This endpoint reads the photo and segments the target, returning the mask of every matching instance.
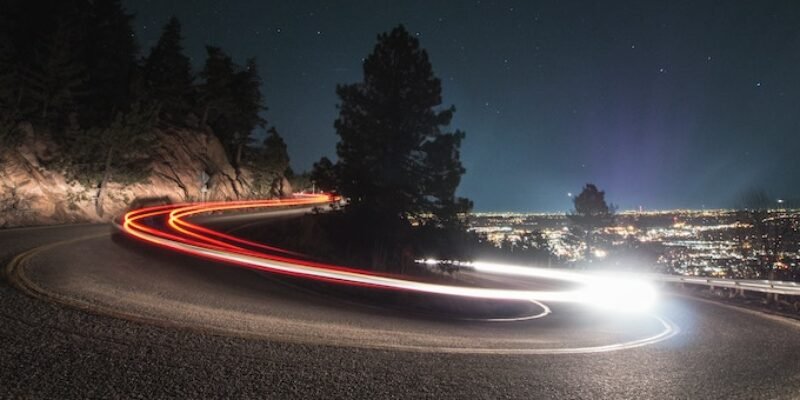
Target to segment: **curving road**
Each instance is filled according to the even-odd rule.
[[[800,395],[800,327],[793,322],[687,298],[666,296],[652,315],[617,316],[572,304],[549,303],[553,313],[537,319],[508,322],[488,322],[435,318],[311,291],[284,279],[165,252],[113,237],[108,225],[77,225],[0,231],[0,256],[8,266],[0,284],[0,397],[105,397],[416,398],[796,398]],[[214,228],[230,231],[260,222],[263,216],[244,215],[213,221]],[[531,314],[542,312],[531,303]]]

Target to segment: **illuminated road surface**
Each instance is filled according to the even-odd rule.
[[[434,319],[313,293],[227,264],[200,261],[110,239],[108,227],[91,225],[0,232],[0,241],[5,259],[40,245],[49,246],[21,257],[10,278],[37,298],[22,294],[17,288],[2,285],[3,309],[0,378],[9,393],[38,395],[48,397],[82,393],[94,386],[99,398],[127,393],[152,394],[168,392],[179,397],[204,395],[363,398],[386,397],[534,398],[539,397],[628,398],[794,398],[800,385],[798,329],[791,324],[697,301],[665,296],[649,314],[614,315],[573,302],[545,302],[554,312],[540,319],[498,323]],[[214,229],[228,231],[258,221],[254,217],[238,216],[213,222]],[[294,255],[262,248],[263,252],[291,259]],[[625,346],[645,339],[643,346]],[[531,312],[542,312],[532,304]]]

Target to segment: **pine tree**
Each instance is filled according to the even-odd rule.
[[[192,107],[193,78],[192,77],[190,60],[183,52],[181,30],[181,25],[176,17],[172,17],[164,27],[162,34],[157,43],[151,50],[143,65],[143,76],[147,98],[159,106],[159,115],[164,115],[173,122],[182,122],[185,117]]]
[[[261,81],[255,59],[250,58],[244,68],[237,72],[234,79],[233,96],[233,102],[236,106],[234,113],[231,117],[231,130],[227,136],[227,140],[234,156],[233,160],[236,167],[240,166],[246,146],[252,142],[252,131],[258,127],[264,128],[268,122],[259,114],[267,109],[263,105],[263,96],[261,92]]]
[[[319,161],[314,163],[311,171],[310,178],[317,189],[326,192],[328,192],[336,190],[338,185],[338,180],[337,165],[331,162],[331,160],[326,157],[322,157]]]
[[[263,143],[263,147],[261,157],[263,160],[263,164],[266,169],[273,171],[279,174],[284,174],[289,166],[290,161],[286,143],[273,126],[268,130],[268,134]]]
[[[231,57],[224,53],[219,47],[206,46],[207,56],[205,65],[200,74],[203,83],[199,85],[199,101],[202,108],[201,115],[201,125],[213,125],[221,116],[233,114],[236,106],[233,101],[233,90],[235,75],[234,71],[235,67]]]
[[[15,113],[15,119],[26,120],[36,123],[47,123],[62,122],[68,112],[74,110],[84,79],[84,68],[80,50],[84,32],[85,3],[75,0],[8,0],[3,5],[0,18],[0,69],[0,102],[6,115]]]
[[[108,124],[118,111],[126,111],[132,102],[131,87],[138,49],[132,26],[133,16],[125,12],[119,0],[95,0],[91,4],[87,21],[87,37],[91,39],[84,41],[88,80],[87,85],[91,93],[83,102],[80,113],[83,120],[91,124]]]
[[[10,30],[13,22],[7,15],[0,14],[0,112],[6,113],[17,101],[17,89],[16,84],[17,80],[17,69],[14,60],[16,56],[15,47]]]
[[[58,20],[54,31],[45,36],[35,51],[33,66],[23,74],[27,95],[34,103],[39,113],[39,119],[45,122],[63,122],[69,113],[76,110],[78,98],[85,95],[86,67],[79,55],[76,46],[81,38],[79,20],[65,18]]]
[[[15,47],[12,39],[11,28],[13,21],[6,15],[0,15],[0,145],[6,146],[14,144],[18,138],[16,127],[20,112],[20,100],[21,88],[19,84],[19,77],[16,65],[14,61],[16,56]]]
[[[575,210],[574,215],[578,217],[589,217],[607,220],[613,215],[613,206],[609,206],[605,200],[605,192],[598,189],[596,185],[589,183],[583,189],[580,194],[573,199],[574,206]]]
[[[377,44],[363,64],[364,82],[338,86],[337,93],[340,98],[339,116],[334,125],[340,138],[337,148],[339,159],[337,170],[338,189],[349,199],[348,210],[403,221],[424,219],[439,224],[455,221],[457,213],[464,212],[469,205],[467,200],[455,198],[454,194],[464,170],[459,159],[459,146],[464,137],[463,132],[447,133],[442,131],[452,120],[454,108],[440,109],[442,101],[440,80],[434,76],[426,51],[420,48],[418,40],[408,33],[402,25],[389,32],[379,35]]]
[[[266,193],[274,197],[283,195],[283,186],[284,177],[288,177],[291,172],[289,168],[289,157],[286,143],[274,127],[271,127],[268,131],[268,135],[264,140],[261,147],[250,155],[249,165],[253,174],[253,185],[256,192],[261,194]]]
[[[135,63],[136,46],[131,25],[132,17],[124,12],[118,0],[38,0],[22,1],[16,0],[4,8],[0,20],[0,53],[12,52],[10,57],[0,56],[0,74],[1,86],[0,101],[7,110],[12,103],[20,118],[62,126],[68,116],[78,116],[72,122],[80,121],[83,126],[109,123],[116,110],[123,110],[129,104],[128,93],[131,69]]]
[[[3,10],[0,14],[0,113],[6,127],[14,126],[17,119],[33,119],[41,114],[35,112],[35,106],[25,97],[27,86],[23,73],[30,70],[35,61],[34,56],[34,49],[40,57],[44,47],[42,41],[47,36],[48,30],[35,30],[44,26],[35,23],[38,19],[34,19],[30,4],[19,0],[12,0],[3,6]],[[40,18],[48,22],[47,26],[52,30],[56,22],[51,18]],[[4,135],[8,139],[10,130]]]
[[[264,98],[261,90],[262,80],[258,71],[257,63],[255,58],[251,58],[246,61],[244,68],[239,74],[239,79],[235,95],[239,102],[239,109],[243,124],[251,130],[256,128],[265,126],[267,121],[261,117],[262,112],[268,111],[264,104]]]
[[[208,56],[203,70],[200,75],[204,81],[199,88],[202,111],[201,122],[208,125],[221,140],[235,167],[241,166],[245,151],[252,140],[251,134],[255,128],[265,126],[266,122],[259,114],[266,109],[263,105],[263,96],[261,92],[261,81],[255,60],[249,59],[245,67],[241,67],[235,64],[230,57],[217,47],[207,46]]]

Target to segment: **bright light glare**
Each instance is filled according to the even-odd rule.
[[[602,258],[606,257],[607,253],[605,250],[601,249],[595,249],[594,252],[594,256],[597,258]]]
[[[552,279],[583,284],[583,288],[575,292],[564,292],[573,295],[571,300],[605,310],[623,313],[642,312],[650,310],[655,304],[657,300],[657,290],[652,284],[644,280],[623,276],[606,276],[552,269],[537,268],[496,263],[481,262],[461,263],[461,265],[473,268],[479,272],[490,274],[522,276],[536,278]]]
[[[489,275],[503,275],[554,280],[579,284],[582,288],[578,290],[563,291],[558,299],[548,299],[570,302],[577,302],[606,311],[621,313],[631,313],[646,312],[654,306],[657,300],[657,290],[650,282],[625,275],[621,273],[612,275],[605,274],[601,275],[590,273],[547,268],[540,268],[482,261],[466,262],[444,260],[427,259],[418,261],[430,265],[445,263],[472,269],[477,272]],[[518,286],[522,281],[516,281]]]
[[[625,313],[632,313],[649,311],[655,304],[657,299],[657,291],[652,284],[643,280],[623,277],[599,277],[588,284],[580,292],[583,302],[594,307],[610,311]]]

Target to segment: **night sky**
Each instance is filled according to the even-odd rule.
[[[436,74],[443,82],[444,103],[458,108],[452,126],[467,132],[461,156],[466,169],[459,193],[474,200],[476,210],[557,211],[571,208],[569,193],[577,193],[585,182],[595,182],[620,209],[707,208],[735,205],[743,190],[763,188],[776,198],[800,198],[800,1],[668,1],[654,2],[508,1],[288,1],[236,0],[154,1],[130,0],[123,2],[136,16],[135,27],[143,53],[153,45],[170,15],[176,15],[184,25],[185,48],[198,70],[204,61],[206,44],[219,45],[241,63],[252,55],[259,60],[268,110],[265,116],[285,137],[295,171],[306,170],[323,155],[335,157],[336,84],[361,81],[361,61],[373,48],[377,35],[401,23],[417,35],[429,54]]]

